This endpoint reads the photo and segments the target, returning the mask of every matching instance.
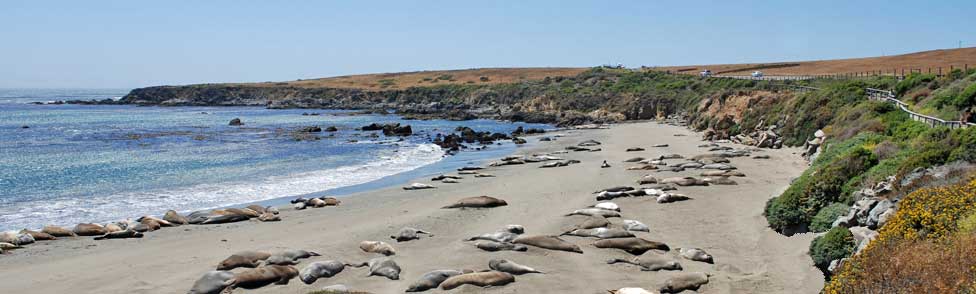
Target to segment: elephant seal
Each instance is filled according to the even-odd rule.
[[[461,179],[464,177],[451,175],[445,175],[443,174],[432,178],[431,177],[431,181],[441,181],[445,179]],[[471,172],[474,173],[478,173],[476,172]]]
[[[118,232],[126,230],[126,228],[123,228],[123,224],[124,225],[129,228],[128,223],[124,223],[121,225],[117,223],[109,223],[104,226],[107,232],[109,233]],[[132,227],[134,228],[135,226],[133,223]]]
[[[667,193],[662,193],[661,195],[657,196],[656,201],[658,203],[668,203],[688,200],[691,198],[681,194]]]
[[[629,259],[623,259],[617,258],[608,260],[607,264],[622,263],[626,263],[635,265],[640,267],[642,271],[674,270],[682,270],[682,266],[679,263],[664,255],[653,253],[645,253],[645,254]]]
[[[707,164],[701,167],[703,169],[708,169],[727,170],[731,170],[736,169],[736,167],[723,163],[714,163],[710,164]]]
[[[332,285],[321,288],[321,290],[312,292],[318,294],[372,294],[372,292],[361,291],[357,290],[353,290],[347,286],[340,284]]]
[[[24,229],[19,232],[21,234],[27,234],[31,236],[35,241],[40,241],[55,240],[58,238],[50,234],[26,229]]]
[[[227,271],[209,271],[196,281],[188,292],[188,294],[220,294],[230,283],[230,282],[234,277],[234,273]]]
[[[386,256],[395,255],[396,251],[394,247],[386,242],[380,241],[362,241],[359,245],[359,247],[362,251],[370,253],[376,253],[381,254]]]
[[[585,209],[580,209],[576,210],[571,213],[564,215],[567,216],[577,215],[592,216],[601,216],[606,218],[615,217],[621,217],[620,213],[615,211],[608,210],[595,208],[589,208]]]
[[[463,274],[450,277],[441,283],[440,288],[444,290],[450,290],[466,284],[480,287],[497,286],[502,286],[514,282],[515,280],[514,276],[508,273],[493,271],[488,271],[486,272],[480,272]]]
[[[636,237],[628,231],[622,229],[612,228],[594,228],[592,229],[580,229],[574,230],[564,234],[567,235],[582,237],[593,237],[601,239],[622,238]]]
[[[46,226],[40,231],[43,233],[49,234],[56,237],[73,237],[78,236],[72,231],[61,227],[53,226]]]
[[[0,233],[0,242],[14,244],[12,245],[20,246],[27,245],[35,242],[34,238],[30,234],[19,233],[16,231],[7,231]]]
[[[245,221],[249,219],[247,216],[239,214],[228,214],[224,215],[216,215],[208,217],[202,222],[199,224],[218,224],[231,223],[236,222]]]
[[[641,164],[643,165],[631,166],[626,168],[626,170],[655,170],[660,169],[655,165],[645,164]]]
[[[635,190],[635,188],[628,186],[617,186],[613,187],[607,188],[593,192],[593,194],[598,194],[602,192],[623,192]]]
[[[634,220],[623,220],[622,223],[623,228],[628,231],[634,231],[649,232],[649,227],[645,224],[641,222]]]
[[[655,177],[651,175],[646,175],[644,176],[643,176],[637,181],[639,185],[655,184],[658,183],[658,179]]]
[[[369,268],[369,273],[366,277],[373,276],[382,276],[392,280],[398,280],[401,269],[390,257],[377,257],[360,264],[349,264],[349,266],[357,267],[368,266]]]
[[[177,226],[177,225],[163,219],[158,218],[153,216],[144,216],[137,219],[135,220],[138,222],[143,223],[141,222],[153,221],[157,223],[162,227],[172,227]]]
[[[160,223],[152,219],[145,219],[138,223],[133,226],[126,227],[127,230],[131,229],[137,232],[149,232],[157,230],[163,227]]]
[[[108,233],[102,236],[95,237],[94,240],[118,239],[135,238],[141,238],[144,236],[143,233],[136,231],[133,229],[127,229],[127,230]]]
[[[341,272],[345,268],[346,264],[335,260],[330,260],[326,261],[319,261],[310,263],[299,272],[300,279],[306,284],[312,284],[319,278],[326,278],[331,277]]]
[[[661,179],[660,183],[669,184],[675,184],[681,186],[707,186],[708,184],[706,181],[692,177],[673,177],[669,178]]]
[[[264,222],[272,222],[281,221],[281,219],[279,215],[269,212],[265,212],[258,217],[258,220]]]
[[[583,252],[579,246],[562,239],[557,236],[545,235],[534,235],[532,236],[521,236],[515,239],[512,243],[532,246],[551,250],[568,251],[582,254]]]
[[[308,258],[314,256],[322,256],[318,253],[304,250],[296,249],[288,250],[271,254],[265,261],[265,264],[280,265],[294,265],[298,263],[300,259]]]
[[[605,218],[601,216],[588,216],[584,221],[564,231],[566,233],[579,229],[589,229],[605,227],[609,226],[610,222]]]
[[[420,183],[412,183],[411,185],[402,187],[402,189],[407,190],[415,190],[428,189],[437,188],[431,185]]]
[[[444,281],[451,277],[463,274],[463,272],[458,270],[435,270],[426,273],[418,280],[413,283],[407,288],[405,292],[422,292],[427,290],[436,288]]]
[[[293,204],[294,209],[299,210],[304,210],[306,207],[307,206],[305,202],[301,202]]]
[[[516,234],[522,234],[526,231],[525,230],[524,226],[515,224],[509,224],[511,225],[507,225],[504,227],[504,231]]]
[[[614,211],[620,212],[621,211],[619,206],[615,203],[611,202],[602,202],[594,205],[591,207],[595,208]]]
[[[704,181],[710,184],[715,185],[735,185],[739,184],[735,181],[726,176],[721,176],[723,177],[708,177],[704,178]]]
[[[687,273],[679,273],[666,280],[658,290],[662,293],[679,293],[686,290],[697,290],[700,286],[708,283],[709,278],[708,274],[700,272],[689,272]]]
[[[459,183],[461,182],[455,179],[446,178],[448,179],[444,179],[440,182],[445,183]]]
[[[443,207],[444,209],[457,208],[490,208],[502,206],[506,206],[507,202],[503,200],[497,198],[486,196],[478,196],[465,198],[459,200],[453,204]]]
[[[238,215],[242,215],[248,218],[255,218],[261,215],[257,212],[253,210],[245,208],[229,208],[224,210],[227,214]]]
[[[610,200],[621,197],[626,197],[631,196],[631,192],[618,192],[605,191],[598,193],[595,200],[602,201]]]
[[[492,174],[480,173],[476,174],[473,176],[477,178],[492,177],[496,177]]]
[[[260,214],[267,212],[267,208],[259,205],[253,204],[245,207],[245,208],[250,209]]]
[[[644,148],[636,147],[626,148],[625,152],[630,152],[645,151],[645,149]]]
[[[599,240],[593,243],[594,246],[598,248],[610,248],[623,250],[631,254],[638,255],[643,254],[649,250],[658,250],[669,251],[670,249],[668,245],[659,242],[651,241],[636,237],[631,238],[618,238]]]
[[[635,158],[630,158],[626,160],[622,161],[625,162],[630,163],[637,162],[645,160],[645,158],[641,157],[633,157]]]
[[[74,233],[79,236],[96,236],[105,235],[108,231],[102,226],[97,224],[89,223],[82,223],[75,226],[73,230]]]
[[[509,230],[505,230],[492,233],[487,233],[471,237],[464,241],[484,240],[505,243],[512,242],[521,233],[515,233]]]
[[[241,251],[233,254],[219,263],[218,264],[216,270],[230,270],[241,267],[254,268],[258,266],[261,261],[268,259],[271,255],[270,253],[257,251]]]
[[[191,213],[186,216],[187,222],[190,224],[200,224],[205,221],[212,216],[216,216],[210,211],[202,210],[200,211],[195,211]]]
[[[6,242],[0,242],[0,251],[5,250],[10,250],[23,248],[23,247],[12,243]]]
[[[267,265],[261,267],[245,270],[234,274],[234,276],[229,282],[231,288],[257,289],[271,284],[286,285],[293,278],[298,277],[298,271],[294,266],[271,265]]]
[[[515,275],[519,275],[531,273],[542,273],[542,272],[527,266],[516,263],[515,262],[503,259],[493,259],[489,261],[489,268],[496,271],[503,272]]]
[[[391,239],[395,239],[398,242],[404,242],[417,239],[420,239],[422,234],[432,237],[433,235],[432,233],[418,229],[410,227],[405,227],[400,230],[396,235],[390,235]]]
[[[709,254],[703,250],[699,248],[678,248],[679,254],[682,257],[689,260],[703,262],[707,263],[712,264],[714,263],[712,255]]]
[[[475,243],[475,246],[480,249],[491,252],[507,250],[508,251],[527,251],[528,248],[526,246],[519,244],[515,244],[507,242],[483,241]]]

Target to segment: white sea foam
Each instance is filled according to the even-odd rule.
[[[343,166],[335,168],[294,174],[286,174],[259,179],[235,182],[204,184],[160,190],[130,192],[81,198],[70,198],[16,203],[0,209],[0,224],[5,229],[38,228],[47,224],[70,225],[83,222],[105,222],[138,217],[144,215],[159,215],[169,209],[184,211],[206,209],[319,192],[335,188],[361,184],[399,173],[408,171],[437,162],[443,158],[441,147],[431,144],[400,146],[398,152],[361,165]]]

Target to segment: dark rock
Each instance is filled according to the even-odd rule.
[[[330,132],[334,132],[338,131],[338,128],[334,126],[330,126],[326,128],[325,131]]]
[[[409,136],[413,134],[412,129],[410,125],[401,126],[397,123],[395,124],[388,124],[383,127],[383,134],[387,136]]]
[[[20,127],[23,129],[27,129],[31,128],[27,125],[24,125]]]
[[[309,133],[318,132],[322,132],[322,130],[320,127],[316,126],[306,126],[297,131],[300,132]]]
[[[230,126],[239,126],[243,125],[243,122],[238,118],[233,118],[229,123]]]
[[[527,143],[528,142],[524,139],[516,137],[517,138],[513,138],[512,140],[514,143],[519,145]]]

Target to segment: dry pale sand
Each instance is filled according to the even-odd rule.
[[[465,293],[601,293],[624,286],[652,288],[677,272],[643,272],[627,264],[606,265],[606,259],[631,256],[621,251],[592,247],[593,238],[563,237],[583,247],[584,254],[530,248],[528,252],[483,252],[462,239],[476,234],[492,232],[508,224],[523,224],[528,234],[557,234],[583,217],[564,217],[567,212],[596,203],[593,191],[611,186],[636,185],[635,180],[648,172],[625,170],[625,159],[636,156],[649,157],[671,152],[689,156],[702,153],[697,135],[685,129],[651,122],[618,125],[606,130],[570,131],[565,138],[521,148],[520,154],[558,150],[587,138],[603,141],[602,152],[578,152],[559,156],[583,162],[569,167],[542,169],[536,163],[487,169],[496,178],[474,178],[467,176],[458,184],[437,184],[438,190],[405,191],[395,187],[345,197],[341,206],[300,211],[282,209],[283,221],[276,223],[247,222],[223,225],[168,228],[148,234],[142,239],[95,241],[88,238],[42,242],[0,257],[0,293],[185,293],[200,275],[212,269],[220,260],[239,250],[260,250],[305,249],[320,252],[323,256],[305,260],[298,267],[317,260],[363,261],[376,256],[359,251],[357,244],[364,240],[392,241],[389,236],[406,225],[432,231],[435,237],[394,244],[398,252],[394,258],[403,270],[398,282],[381,277],[366,277],[366,269],[348,268],[337,276],[306,285],[297,279],[284,286],[270,286],[257,290],[237,290],[244,293],[304,293],[337,283],[375,293],[400,293],[423,273],[438,269],[486,269],[490,258],[506,258],[541,270],[547,273],[518,276],[514,284],[486,289],[464,286],[450,292]],[[818,293],[824,280],[806,253],[812,234],[785,237],[768,229],[761,214],[766,200],[781,192],[806,166],[792,149],[762,151],[773,159],[733,158],[732,163],[749,176],[737,179],[740,185],[678,188],[694,200],[660,205],[650,197],[616,199],[625,218],[642,221],[651,227],[651,233],[637,233],[647,239],[665,242],[672,247],[700,247],[714,255],[715,265],[681,260],[685,270],[712,273],[711,281],[699,290],[703,293]],[[508,200],[509,206],[490,209],[439,209],[458,198],[485,194]],[[645,147],[645,152],[623,152],[627,147]],[[613,168],[598,168],[603,159],[611,162]],[[669,143],[669,148],[650,148],[650,144]],[[697,175],[701,171],[689,170],[679,175]]]

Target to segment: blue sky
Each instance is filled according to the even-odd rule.
[[[155,85],[217,82],[278,81],[361,73],[488,67],[590,66],[618,62],[629,66],[788,61],[888,55],[933,49],[976,46],[976,1],[531,1],[364,1],[127,1],[7,1],[0,4],[0,88],[33,87],[127,88]]]

